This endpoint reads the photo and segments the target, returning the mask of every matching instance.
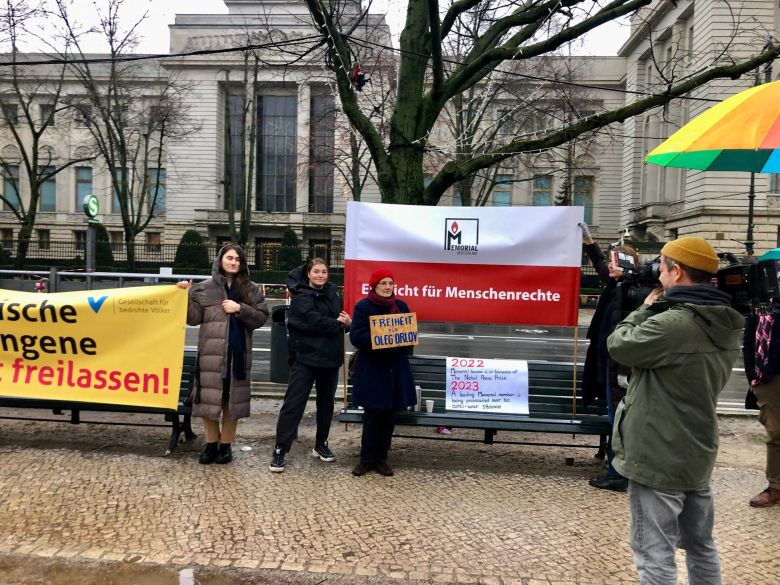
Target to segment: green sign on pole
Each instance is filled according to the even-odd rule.
[[[93,219],[97,216],[99,212],[100,206],[98,198],[95,195],[91,194],[85,196],[82,201],[83,208],[84,212],[89,219]]]

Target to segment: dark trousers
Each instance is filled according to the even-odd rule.
[[[296,361],[290,367],[288,385],[277,423],[276,434],[276,446],[281,447],[284,452],[288,452],[295,437],[313,385],[316,387],[316,444],[321,444],[327,441],[334,411],[334,403],[335,393],[338,381],[338,367],[319,368],[306,365]]]
[[[390,448],[395,424],[394,420],[395,414],[394,410],[364,408],[363,427],[360,457],[361,462],[369,464],[375,464],[386,460]]]

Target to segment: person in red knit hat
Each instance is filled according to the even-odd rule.
[[[395,412],[417,403],[413,376],[408,358],[410,347],[372,349],[370,325],[370,316],[410,312],[408,305],[395,296],[395,283],[392,272],[387,269],[377,269],[369,277],[370,290],[367,297],[357,302],[354,308],[352,323],[349,335],[352,345],[359,349],[353,377],[353,399],[355,404],[363,407],[364,411],[360,458],[359,462],[351,472],[359,477],[374,469],[383,476],[393,476],[393,471],[386,461],[391,444],[394,427]]]

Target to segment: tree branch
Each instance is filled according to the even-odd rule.
[[[758,55],[742,63],[712,68],[675,86],[669,87],[666,93],[650,96],[614,110],[586,118],[541,138],[513,141],[499,149],[460,163],[449,161],[433,180],[426,190],[426,203],[436,204],[445,190],[458,181],[480,170],[484,169],[520,153],[544,150],[561,145],[588,131],[596,130],[617,122],[623,122],[628,118],[637,115],[657,106],[662,106],[704,84],[713,80],[727,78],[736,79],[762,65],[780,57],[780,44],[771,46]]]

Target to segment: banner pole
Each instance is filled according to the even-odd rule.
[[[572,420],[576,419],[576,398],[577,376],[577,365],[578,349],[579,337],[578,333],[579,327],[578,323],[574,328],[573,360],[572,395]]]
[[[348,406],[347,393],[347,374],[348,366],[346,348],[346,341],[343,345],[343,362],[342,371],[343,393],[343,407],[345,410]],[[345,431],[349,430],[348,429],[348,423],[345,423]]]

